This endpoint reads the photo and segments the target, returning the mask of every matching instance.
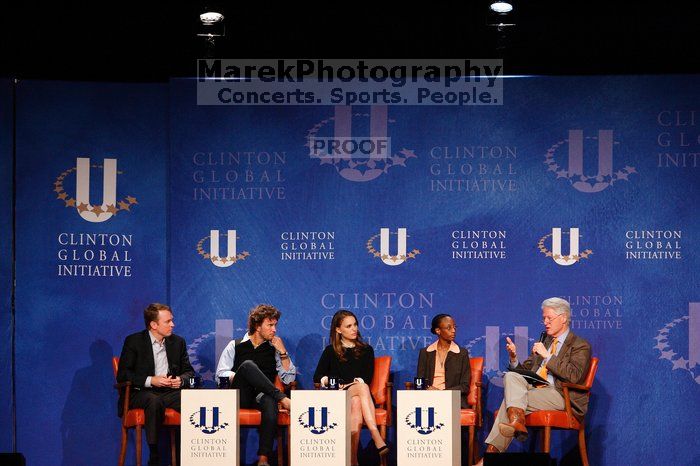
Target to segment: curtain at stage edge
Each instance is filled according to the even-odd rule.
[[[16,375],[17,397],[17,449],[25,454],[29,465],[111,465],[117,460],[120,428],[111,358],[119,355],[125,336],[143,329],[143,310],[149,302],[166,302],[165,226],[167,87],[154,84],[69,83],[24,81],[17,84],[17,202]]]
[[[12,241],[12,167],[13,127],[12,84],[10,80],[0,80],[0,317],[0,423],[3,427],[0,431],[0,452],[8,452],[12,450],[12,403],[11,388],[12,384],[11,363],[11,293],[12,279],[11,275]]]

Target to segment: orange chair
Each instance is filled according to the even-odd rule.
[[[470,361],[471,376],[470,381],[470,388],[467,400],[469,408],[460,410],[460,425],[467,427],[469,431],[468,464],[474,464],[477,460],[477,450],[475,446],[477,438],[476,435],[477,429],[482,426],[481,390],[484,364],[484,357],[472,357]]]
[[[392,392],[393,384],[390,380],[390,376],[391,356],[380,356],[375,358],[373,379],[369,385],[370,390],[375,402],[375,416],[377,425],[382,439],[386,442],[387,434],[387,427],[392,426]],[[386,466],[388,454],[381,457],[381,465]],[[320,389],[320,384],[316,383],[314,385],[316,389]]]
[[[469,464],[475,464],[477,453],[475,446],[477,429],[482,426],[481,392],[484,362],[484,357],[475,357],[470,359],[470,368],[471,372],[470,379],[470,389],[467,398],[467,403],[470,408],[460,409],[460,425],[469,428],[469,437],[468,452]],[[413,382],[405,382],[407,391],[413,388]]]
[[[260,426],[261,420],[261,411],[256,409],[248,408],[241,408],[239,411],[239,425],[243,427],[255,427]],[[280,407],[278,415],[278,427],[287,427],[287,455],[289,458],[290,436],[289,428],[290,424],[290,413]],[[282,436],[278,429],[277,442],[277,464],[282,466],[284,458]],[[275,386],[283,392],[287,390],[278,375],[275,381]],[[293,382],[289,385],[291,389],[295,388],[297,383]]]
[[[136,466],[142,466],[142,429],[145,424],[145,414],[143,409],[129,409],[131,386],[131,382],[124,382],[113,385],[119,391],[124,390],[123,398],[124,400],[123,412],[121,413],[122,425],[121,446],[118,466],[123,466],[125,461],[128,437],[128,430],[134,428],[135,432],[136,462]],[[180,424],[180,413],[175,410],[170,408],[166,408],[163,425],[168,427],[170,431],[171,449],[171,456],[172,466],[177,466],[176,432],[179,428]],[[112,360],[115,379],[117,375],[119,363],[119,357],[113,357]]]
[[[590,391],[597,371],[599,359],[595,357],[591,359],[589,370],[582,385],[566,382],[562,383],[565,405],[565,411],[551,410],[544,410],[531,413],[526,416],[526,427],[544,428],[543,445],[543,452],[550,453],[551,429],[578,430],[578,441],[582,463],[585,466],[589,465],[586,448],[584,422],[583,420],[579,421],[572,413],[569,390],[573,390],[584,391],[590,398]]]

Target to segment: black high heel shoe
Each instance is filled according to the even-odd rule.
[[[380,457],[382,457],[388,455],[389,451],[390,451],[388,445],[389,444],[386,444],[377,450]]]

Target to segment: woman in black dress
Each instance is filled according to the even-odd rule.
[[[388,447],[380,434],[376,423],[374,402],[369,387],[372,380],[374,369],[374,351],[370,345],[362,341],[356,317],[352,312],[345,310],[340,310],[333,315],[330,328],[330,344],[324,349],[314,374],[314,382],[327,386],[329,376],[338,378],[341,384],[340,388],[349,392],[351,399],[351,411],[350,415],[351,431],[351,464],[357,465],[357,453],[363,420],[367,426],[380,455],[388,454]]]

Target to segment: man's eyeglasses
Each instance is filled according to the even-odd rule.
[[[555,319],[562,316],[564,314],[560,314],[553,316],[549,316],[543,317],[542,322],[545,324],[552,322]]]

